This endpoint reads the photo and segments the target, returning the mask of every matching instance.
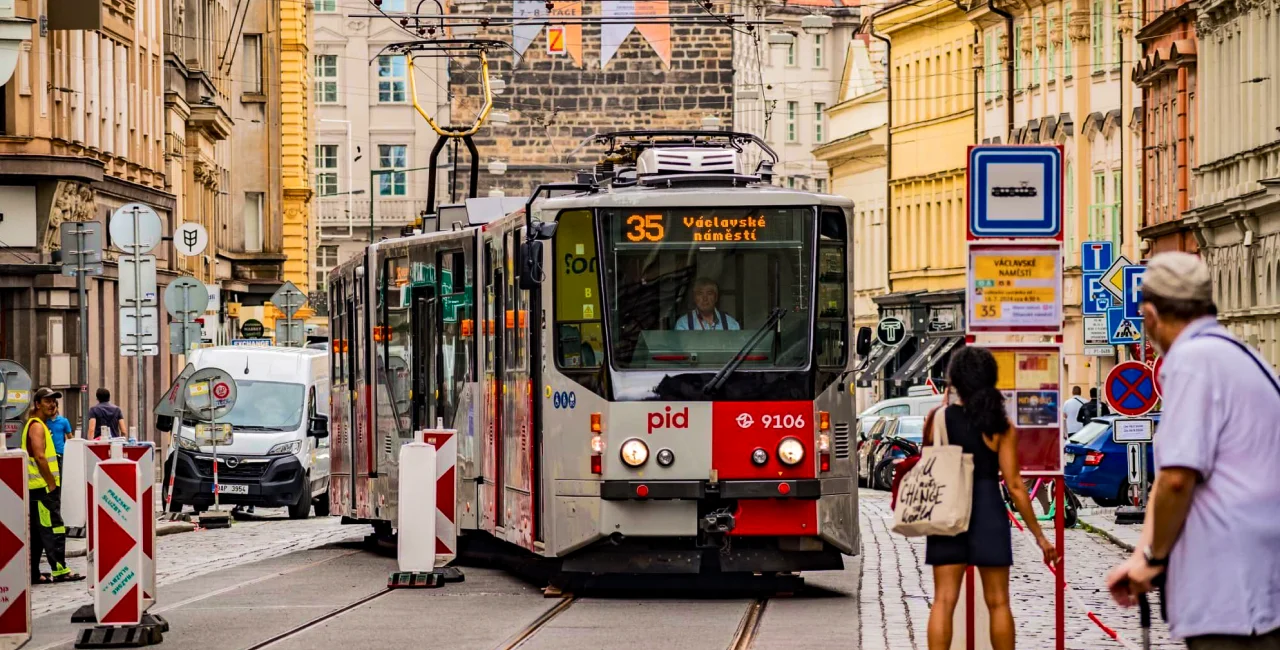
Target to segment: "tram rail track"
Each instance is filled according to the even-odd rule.
[[[748,606],[729,645],[727,650],[749,650],[752,646],[762,622],[764,613],[769,600],[765,598],[759,598],[752,601]]]
[[[263,650],[299,635],[316,626],[347,613],[394,591],[392,588],[388,587],[367,595],[357,600],[337,608],[278,634],[247,648],[246,650]]]
[[[573,595],[566,595],[519,631],[506,639],[497,646],[496,650],[515,650],[523,645],[537,634],[543,627],[577,602],[578,598]]]

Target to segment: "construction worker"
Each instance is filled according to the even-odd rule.
[[[60,514],[60,469],[53,438],[47,423],[55,418],[62,394],[44,386],[35,393],[32,413],[22,431],[21,444],[28,454],[28,480],[30,511],[30,568],[32,585],[83,580],[84,576],[72,573],[67,566],[65,557],[66,529]],[[39,568],[42,551],[47,556],[51,570],[51,575],[40,574]]]

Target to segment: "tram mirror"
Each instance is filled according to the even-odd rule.
[[[523,290],[532,290],[537,288],[544,275],[542,268],[543,264],[543,242],[537,239],[523,242],[520,246],[519,253],[519,287]]]
[[[323,439],[329,437],[328,421],[328,417],[321,414],[315,414],[310,419],[308,433],[309,435],[318,439]]]
[[[532,229],[533,239],[540,240],[549,240],[553,238],[559,222],[538,222],[531,225]]]
[[[859,327],[856,343],[856,352],[859,357],[866,357],[870,352],[872,345],[872,332],[870,327]]]

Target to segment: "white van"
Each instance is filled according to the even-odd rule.
[[[859,416],[860,432],[865,436],[876,421],[883,417],[912,415],[924,416],[935,407],[941,405],[943,399],[942,395],[934,393],[932,388],[925,386],[916,386],[908,389],[908,395],[904,397],[892,398],[880,401],[863,411]]]
[[[232,443],[217,448],[219,503],[288,508],[291,519],[307,518],[314,504],[317,516],[327,516],[330,462],[328,424],[330,382],[327,352],[311,349],[271,347],[226,346],[194,350],[188,359],[197,370],[214,367],[227,371],[236,381],[237,399],[229,414],[217,422],[232,424]],[[189,504],[199,511],[213,505],[213,447],[196,445],[192,415],[186,415],[175,443],[178,448],[172,503],[175,510]],[[166,487],[174,464],[171,449],[164,466]]]

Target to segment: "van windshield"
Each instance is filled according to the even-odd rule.
[[[238,430],[247,432],[258,431],[289,431],[298,429],[303,416],[305,388],[302,384],[236,379],[237,390],[236,402],[228,415],[219,419],[218,423],[229,423]],[[187,414],[183,421],[191,423],[193,414]]]

